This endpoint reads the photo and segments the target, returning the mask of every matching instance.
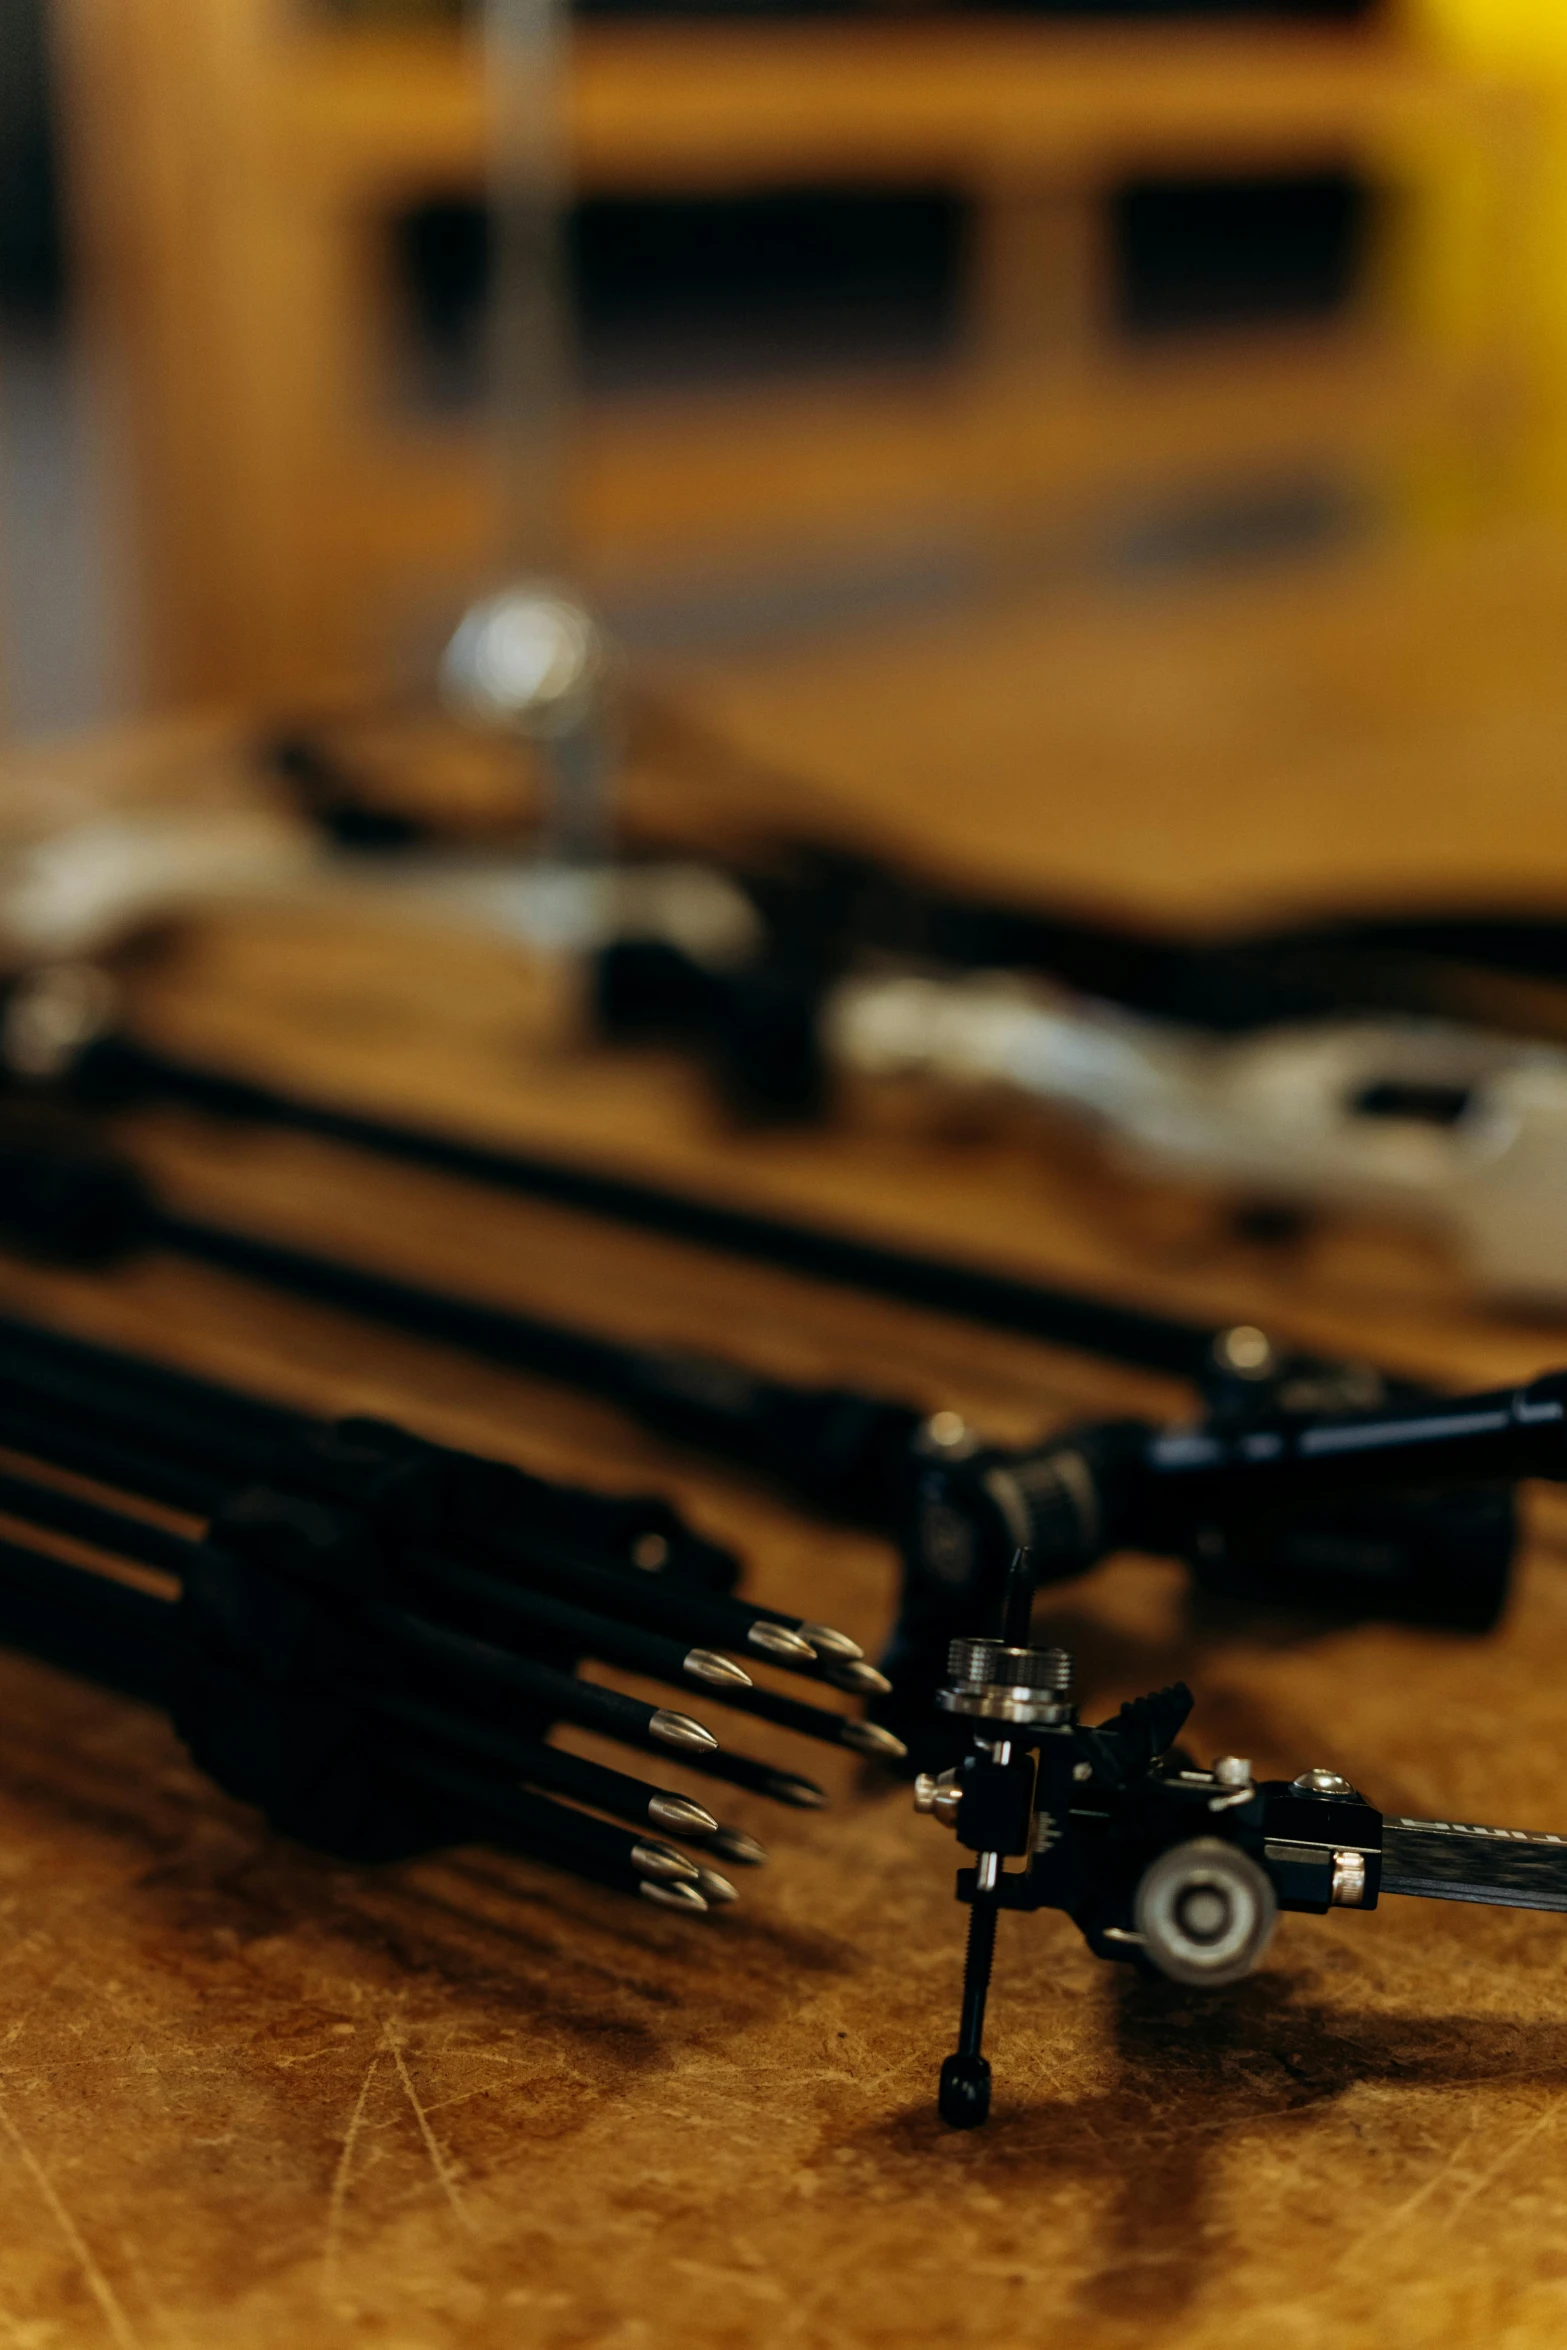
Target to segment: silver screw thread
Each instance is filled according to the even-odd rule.
[[[993,1639],[960,1637],[953,1640],[949,1646],[947,1665],[949,1679],[955,1684],[973,1687],[986,1687],[994,1678],[994,1662],[1001,1654],[1001,1643]]]
[[[949,1644],[948,1673],[952,1684],[971,1689],[999,1686],[1027,1688],[1066,1698],[1071,1695],[1074,1675],[1072,1654],[1062,1648],[1012,1647],[994,1639],[960,1638]]]

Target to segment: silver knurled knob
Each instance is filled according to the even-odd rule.
[[[948,1676],[953,1685],[971,1690],[997,1686],[1032,1689],[1064,1697],[1070,1694],[1074,1668],[1069,1652],[1058,1648],[1010,1647],[995,1639],[961,1638],[951,1642],[948,1654]]]

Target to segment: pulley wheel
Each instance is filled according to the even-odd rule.
[[[1219,1987],[1239,1980],[1252,1971],[1268,1946],[1277,1913],[1276,1893],[1261,1867],[1235,1845],[1213,1837],[1189,1840],[1163,1853],[1144,1873],[1135,1895],[1134,1918],[1149,1961],[1168,1978],[1186,1985]]]

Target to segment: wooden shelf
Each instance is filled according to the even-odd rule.
[[[993,19],[931,23],[648,24],[583,27],[573,42],[571,149],[574,174],[584,188],[720,188],[817,180],[937,179],[972,186],[1047,175],[1079,179],[1161,169],[1279,167],[1353,153],[1472,100],[1471,90],[1386,34],[1136,27],[1088,32]],[[293,163],[313,184],[363,192],[395,180],[472,176],[483,156],[484,102],[475,48],[456,39],[310,31],[281,44],[271,107]]]

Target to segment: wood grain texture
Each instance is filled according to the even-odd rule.
[[[1567,2320],[1567,1931],[1554,1919],[1392,1901],[1374,1916],[1286,1919],[1260,1975],[1215,2000],[1122,1979],[1053,1918],[1004,1921],[994,2011],[996,2119],[972,2139],[940,2129],[932,2088],[954,2022],[962,1943],[949,1841],[845,1757],[824,1757],[835,1807],[812,1818],[726,1805],[774,1848],[740,1911],[697,1931],[528,1865],[460,1852],[384,1870],[351,1870],[281,1844],[200,1780],[157,1719],[17,1659],[0,1662],[0,2337],[32,2350],[274,2350],[636,2350],[1025,2345],[1067,2334],[1087,2350],[1224,2350],[1265,2336],[1287,2350],[1555,2350]],[[135,974],[138,1018],[172,1041],[373,1101],[1192,1309],[1247,1313],[1467,1382],[1567,1360],[1567,1326],[1481,1314],[1433,1249],[1345,1222],[1285,1253],[1237,1243],[1215,1201],[1141,1192],[1079,1144],[990,1120],[943,1128],[862,1105],[846,1132],[766,1142],[721,1130],[690,1077],[671,1065],[566,1048],[545,986],[495,949],[270,911],[192,933]],[[160,1114],[137,1120],[139,1146],[182,1202],[616,1330],[699,1341],[801,1377],[837,1373],[966,1409],[1008,1437],[1087,1411],[1175,1408],[1175,1391],[1045,1349],[323,1149]],[[1197,1749],[1246,1751],[1262,1771],[1335,1764],[1390,1809],[1566,1828],[1567,1510],[1544,1494],[1508,1623],[1487,1642],[1194,1611],[1171,1567],[1124,1558],[1050,1597],[1045,1629],[1076,1647],[1090,1714],[1180,1672],[1200,1687]],[[706,1528],[745,1546],[750,1589],[876,1636],[891,1603],[892,1561],[877,1541],[807,1521],[757,1485],[634,1431],[606,1408],[177,1262],[153,1258],[101,1279],[5,1265],[0,1301],[322,1409],[371,1408],[552,1472],[667,1490]],[[1230,914],[1321,878],[1286,826],[1273,856],[1239,857],[1256,769],[1212,765],[1216,796],[1164,872],[1118,856],[1138,806],[1151,829],[1165,784],[1129,723],[1096,832],[1080,817],[1067,878]],[[1555,605],[1507,599],[1502,561],[1475,571],[1469,612],[1498,597],[1515,653],[1456,645],[1447,673],[1516,681],[1514,743],[1557,723],[1541,655]],[[1389,639],[1365,653],[1366,699],[1320,703],[1345,761],[1400,793],[1436,732],[1413,695],[1371,694]],[[927,720],[915,697],[857,768],[845,825],[897,820],[939,853],[958,820],[909,791]],[[1483,800],[1453,797],[1462,758],[1429,768],[1422,838],[1470,836],[1477,871],[1502,872],[1500,840],[1543,783],[1498,750]],[[1387,802],[1360,792],[1322,816],[1339,877],[1398,874]],[[818,710],[808,696],[768,732],[752,673],[728,688],[756,756],[812,766]],[[1026,801],[1020,761],[1012,810],[1020,872],[1053,871],[1049,811]],[[1280,689],[1250,738],[1281,772],[1299,752],[1296,699]],[[1213,729],[1240,596],[1232,591],[1190,704]],[[1296,647],[1359,644],[1334,583]],[[1293,591],[1255,586],[1257,643],[1284,645]],[[1197,601],[1147,618],[1149,658],[1196,626]],[[1537,887],[1567,883],[1567,856],[1540,815]],[[976,838],[1001,782],[976,761]],[[1409,596],[1410,662],[1432,607]],[[846,652],[828,665],[852,719]]]

